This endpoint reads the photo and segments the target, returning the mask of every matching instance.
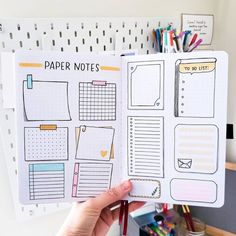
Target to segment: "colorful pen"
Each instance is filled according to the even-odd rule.
[[[158,28],[156,31],[156,38],[157,42],[158,52],[162,52],[161,37],[161,29]]]
[[[188,52],[191,52],[195,49],[201,44],[203,40],[201,39],[198,40],[198,41],[189,47]]]
[[[183,49],[185,52],[188,51],[189,45],[189,39],[191,35],[191,31],[186,31],[183,42]]]
[[[198,35],[196,32],[193,36],[189,45],[190,46],[195,43],[196,39],[197,39]]]
[[[142,227],[143,230],[147,233],[148,233],[148,235],[158,236],[159,235],[155,233],[150,227],[146,226]]]

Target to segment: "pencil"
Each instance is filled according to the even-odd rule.
[[[186,205],[187,213],[187,214],[189,217],[190,224],[193,232],[195,232],[195,228],[194,225],[191,214],[190,215],[190,210],[188,206],[189,205]]]
[[[187,229],[189,232],[191,229],[191,228],[187,215],[186,211],[184,206],[182,205],[183,214],[184,216]]]

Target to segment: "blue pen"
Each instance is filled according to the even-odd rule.
[[[173,228],[171,231],[171,235],[175,236],[176,234],[175,230]]]
[[[131,52],[129,53],[124,53],[120,55],[122,56],[131,56],[135,55],[135,52]]]
[[[189,36],[189,34],[192,32],[190,31],[185,31],[185,33],[183,41],[183,49],[185,49],[186,48],[187,40]]]
[[[162,52],[161,37],[161,32],[159,27],[156,31],[156,35],[158,48],[158,52]]]
[[[184,49],[184,50],[186,53],[189,49],[190,40],[192,33],[191,32],[186,36],[187,40],[186,38],[186,43]]]

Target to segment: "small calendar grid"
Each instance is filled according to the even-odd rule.
[[[112,83],[106,83],[103,85],[98,85],[88,82],[83,82],[79,84],[79,119],[83,121],[97,121],[112,120],[116,120],[116,84]]]

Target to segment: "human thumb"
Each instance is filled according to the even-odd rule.
[[[110,189],[99,196],[93,199],[89,199],[91,205],[92,204],[95,209],[101,210],[106,207],[115,202],[122,199],[127,193],[131,191],[132,187],[132,185],[130,181],[128,180],[129,181],[125,181],[119,185]]]

